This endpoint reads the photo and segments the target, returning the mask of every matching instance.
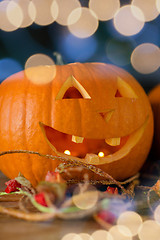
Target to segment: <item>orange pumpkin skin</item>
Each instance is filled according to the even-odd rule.
[[[154,136],[153,145],[154,155],[157,155],[155,156],[160,157],[160,84],[156,86],[155,86],[148,94],[150,102],[152,107],[154,118]]]
[[[118,160],[108,162],[105,159],[95,163],[95,165],[114,177],[116,180],[123,180],[137,173],[145,162],[151,146],[153,133],[153,121],[152,112],[148,98],[144,91],[137,81],[127,72],[117,67],[111,65],[100,63],[87,63],[83,64],[77,63],[60,66],[56,66],[56,76],[50,83],[38,85],[31,82],[23,72],[18,73],[13,75],[4,81],[0,86],[0,151],[13,150],[21,149],[26,150],[37,151],[44,154],[55,154],[46,141],[38,123],[43,122],[46,131],[46,135],[51,143],[58,148],[60,144],[60,150],[69,148],[68,140],[53,135],[53,129],[61,132],[70,136],[72,135],[82,137],[91,141],[91,146],[83,143],[81,148],[79,143],[70,143],[73,145],[73,156],[79,156],[83,151],[83,154],[99,152],[99,141],[106,139],[129,136],[143,126],[144,130],[142,136],[136,142],[129,151],[121,156],[117,152]],[[36,155],[20,154],[4,155],[0,159],[0,168],[3,173],[10,178],[14,178],[20,172],[35,185],[41,180],[43,180],[48,170],[53,171],[60,162],[46,159]],[[85,90],[84,98],[74,99],[66,99],[59,97],[59,93],[63,92],[63,85],[72,75]],[[116,96],[118,77],[129,85],[137,97]],[[89,176],[92,180],[101,178],[87,170],[80,172],[72,171],[70,178],[82,179],[85,171]],[[114,111],[109,120],[104,120],[104,113]],[[112,155],[112,147],[105,144],[105,151]],[[113,153],[121,148],[116,146]],[[32,69],[38,72],[40,67]],[[87,162],[82,157],[81,162]],[[94,164],[93,158],[89,163]],[[44,73],[48,70],[44,66]],[[85,97],[86,91],[89,97]]]

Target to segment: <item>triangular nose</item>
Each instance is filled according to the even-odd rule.
[[[115,110],[114,109],[110,109],[112,110],[109,110],[105,112],[99,112],[99,113],[103,119],[107,122],[111,119],[112,115],[113,114]]]

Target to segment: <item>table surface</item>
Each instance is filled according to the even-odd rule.
[[[16,240],[26,240],[30,239],[39,240],[43,239],[48,240],[61,240],[64,235],[68,233],[86,233],[91,234],[95,231],[101,229],[101,226],[95,221],[90,217],[91,218],[80,220],[61,220],[57,219],[44,222],[31,222],[15,218],[7,215],[1,214],[0,215],[0,239],[11,240],[9,239]],[[5,189],[5,185],[3,184],[8,180],[0,171],[0,191],[3,191]],[[15,207],[17,203],[13,202],[0,202],[1,205],[8,207]]]

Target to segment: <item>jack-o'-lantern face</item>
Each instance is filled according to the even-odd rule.
[[[62,83],[57,92],[55,97],[54,112],[54,123],[52,127],[47,126],[42,123],[40,124],[47,139],[53,150],[60,156],[70,155],[71,159],[77,159],[84,162],[96,165],[101,165],[120,160],[128,154],[137,144],[143,135],[149,120],[150,111],[148,111],[144,97],[145,95],[139,84],[133,79],[127,79],[118,75],[116,77],[111,75],[108,79],[103,73],[96,76],[97,73],[95,69],[95,74],[85,78],[78,77],[71,75]]]
[[[4,151],[18,149],[25,149],[46,154],[55,154],[78,160],[86,163],[96,165],[104,171],[113,176],[115,179],[120,180],[127,178],[137,173],[142,166],[148,155],[152,140],[153,130],[153,121],[151,108],[147,96],[142,88],[136,80],[124,70],[111,65],[100,63],[75,63],[62,66],[56,66],[56,74],[54,78],[51,82],[40,84],[33,82],[22,72],[15,74],[3,82],[0,86],[0,104],[1,108],[0,115],[0,151]],[[48,170],[53,171],[60,162],[57,160],[53,161],[48,159],[31,155],[23,155],[19,156],[15,154],[14,156],[5,156],[0,159],[0,170],[9,177],[14,178],[20,172],[35,185],[38,182],[43,179]],[[37,80],[38,72],[44,76],[49,76],[52,71],[52,66],[39,66],[29,70],[30,76]],[[83,179],[83,171],[78,174],[73,171],[71,178]],[[92,179],[97,179],[97,175],[88,173]],[[68,157],[66,150],[71,154]]]

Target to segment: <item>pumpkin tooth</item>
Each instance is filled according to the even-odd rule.
[[[121,145],[120,144],[120,142],[121,138],[119,137],[115,138],[113,138],[105,139],[105,142],[110,145],[113,146]]]
[[[83,143],[84,137],[80,137],[72,135],[72,141],[76,143]]]
[[[93,164],[97,163],[97,165],[100,161],[99,156],[95,154],[86,154],[85,158],[86,162],[90,164],[95,163]]]

